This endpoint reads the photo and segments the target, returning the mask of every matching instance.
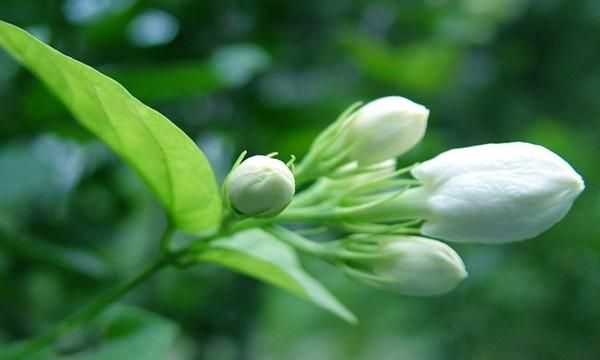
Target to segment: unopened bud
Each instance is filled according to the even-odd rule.
[[[366,104],[358,110],[353,120],[350,124],[345,139],[346,145],[351,148],[350,159],[358,162],[362,165],[372,164],[398,157],[412,148],[421,140],[425,133],[429,113],[428,109],[403,97],[397,96],[391,96],[378,99]]]
[[[549,228],[565,216],[575,199],[584,188],[583,180],[571,166],[556,154],[539,145],[515,142],[511,143],[482,145],[447,151],[419,165],[412,170],[412,174],[423,182],[423,186],[409,191],[403,200],[421,205],[428,213],[421,232],[425,235],[448,240],[466,242],[499,243],[522,240],[534,237]]]
[[[229,200],[234,210],[244,215],[258,217],[273,217],[285,209],[292,201],[295,190],[295,181],[292,173],[283,161],[261,155],[250,157],[242,162],[238,167],[234,169],[228,177],[226,189]]]
[[[352,278],[372,286],[407,295],[422,296],[431,296],[444,294],[455,288],[467,275],[464,264],[459,255],[447,245],[438,241],[415,236],[398,236],[384,238],[377,253],[381,253],[381,257],[367,258],[349,262],[346,273]]]

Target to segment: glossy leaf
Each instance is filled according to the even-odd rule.
[[[198,232],[216,225],[220,217],[221,205],[215,180],[209,163],[194,142],[164,116],[139,101],[117,82],[90,67],[55,50],[16,26],[0,21],[0,45],[45,83],[60,99],[82,125],[98,137],[135,168],[162,203],[177,228],[188,232]]]
[[[221,239],[212,243],[210,248],[199,254],[196,260],[200,262],[208,262],[217,264],[238,272],[251,276],[284,289],[300,297],[312,302],[351,323],[357,323],[356,317],[324,287],[301,267],[299,260],[294,250],[271,235],[259,229],[254,229],[239,233],[230,238]]]

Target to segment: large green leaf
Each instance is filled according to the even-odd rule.
[[[129,92],[142,101],[149,103],[167,102],[214,92],[227,87],[226,81],[220,77],[218,72],[213,69],[207,61],[192,62],[161,65],[115,66],[105,67],[104,72],[127,88]],[[28,121],[37,128],[50,129],[62,135],[66,135],[82,137],[89,134],[83,131],[65,115],[66,108],[42,85],[32,87],[23,94],[23,112]]]
[[[212,243],[209,248],[198,255],[197,261],[214,263],[256,278],[289,291],[335,314],[348,322],[353,323],[357,321],[354,315],[325,288],[302,268],[295,252],[292,248],[278,240],[270,234],[260,229],[252,229],[237,234],[229,238],[220,239]]]
[[[83,126],[97,136],[135,168],[162,203],[177,228],[185,231],[198,232],[216,225],[220,217],[221,205],[215,180],[209,163],[194,142],[164,116],[139,101],[117,82],[92,68],[67,56],[48,46],[16,26],[0,21],[0,45],[45,83],[61,100]]]

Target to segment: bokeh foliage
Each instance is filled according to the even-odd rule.
[[[326,265],[311,262],[307,264],[358,316],[362,324],[352,328],[326,313],[288,295],[222,269],[207,266],[163,273],[129,296],[126,300],[171,320],[181,328],[170,355],[173,359],[529,359],[600,358],[600,279],[600,167],[597,160],[600,105],[600,5],[594,0],[335,1],[222,2],[218,1],[6,0],[0,2],[0,18],[25,28],[53,46],[121,81],[133,94],[169,117],[202,147],[221,179],[239,151],[303,155],[313,137],[352,102],[392,94],[406,96],[431,108],[430,127],[423,143],[401,161],[406,163],[426,159],[445,149],[481,143],[520,140],[541,143],[570,161],[586,180],[587,188],[565,220],[535,240],[501,246],[457,245],[471,275],[453,294],[431,299],[401,297],[380,292],[348,281]],[[0,344],[38,333],[151,258],[166,220],[158,204],[134,172],[78,125],[44,87],[4,53],[0,57]]]

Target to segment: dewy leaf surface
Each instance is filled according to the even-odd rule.
[[[268,233],[260,229],[254,229],[239,233],[231,237],[218,240],[211,243],[210,247],[198,255],[196,261],[214,263],[245,274],[284,289],[329,311],[352,324],[357,322],[355,316],[342,304],[322,285],[302,268],[294,250]]]
[[[209,163],[193,141],[164,116],[139,101],[117,82],[92,68],[57,51],[16,26],[0,21],[0,46],[31,71],[56,94],[81,124],[103,141],[134,168],[158,197],[178,229],[190,232],[198,232],[215,226],[220,219],[221,204],[216,183]]]

